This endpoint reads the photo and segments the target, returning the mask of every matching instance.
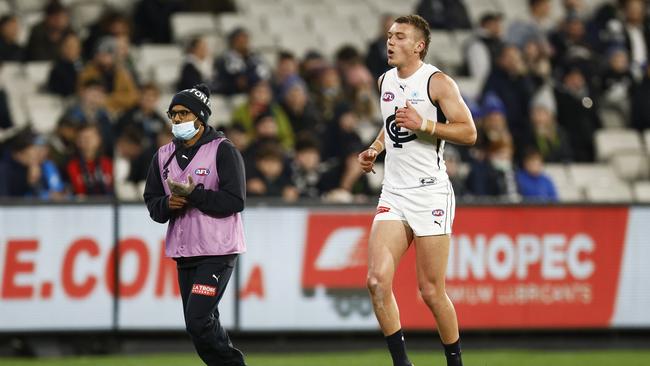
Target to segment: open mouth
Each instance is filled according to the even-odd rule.
[[[393,55],[394,53],[394,51],[389,49],[387,52],[387,53],[389,57]]]

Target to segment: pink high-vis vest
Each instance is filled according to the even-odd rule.
[[[241,214],[237,213],[222,217],[210,216],[193,207],[188,207],[178,216],[172,215],[167,230],[165,255],[172,258],[214,255],[225,255],[246,252]],[[224,138],[218,138],[201,146],[196,154],[186,169],[182,170],[174,157],[168,167],[168,177],[178,182],[186,182],[189,174],[196,184],[203,184],[205,190],[219,191],[219,180],[216,159],[218,148]],[[165,191],[167,195],[171,194],[163,172],[163,167],[175,150],[174,142],[161,147],[158,152],[158,162]]]

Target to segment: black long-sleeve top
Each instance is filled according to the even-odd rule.
[[[240,153],[229,140],[225,140],[219,145],[217,153],[217,171],[219,178],[219,191],[205,189],[199,186],[188,196],[188,204],[209,215],[222,216],[240,212],[244,209],[246,194],[244,163]],[[159,169],[158,152],[156,152],[149,167],[143,196],[152,219],[157,222],[164,223],[170,219],[171,215],[168,203],[168,197],[165,192]],[[182,170],[187,167],[202,145],[223,136],[223,133],[215,131],[212,127],[207,126],[202,136],[193,146],[187,148],[182,141],[175,140],[175,158]]]

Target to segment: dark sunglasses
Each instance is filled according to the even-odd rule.
[[[182,119],[180,120],[185,120],[188,115],[192,113],[191,111],[187,110],[183,110],[175,111],[171,110],[166,112],[169,119],[174,120],[177,115]]]

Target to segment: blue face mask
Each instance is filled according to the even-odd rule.
[[[195,119],[195,120],[177,124],[172,124],[172,132],[175,137],[181,140],[187,141],[194,137],[198,132],[200,130],[194,127],[194,122],[199,118]]]

